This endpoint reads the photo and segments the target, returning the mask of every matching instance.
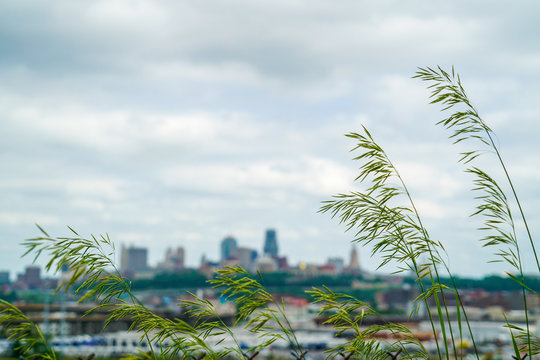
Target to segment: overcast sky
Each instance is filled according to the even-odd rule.
[[[470,180],[456,162],[458,149],[450,145],[445,130],[434,125],[443,116],[437,107],[428,104],[426,84],[411,78],[418,66],[455,66],[469,94],[485,121],[492,126],[519,192],[535,238],[539,234],[540,132],[540,31],[538,2],[480,1],[258,1],[246,0],[212,1],[0,1],[0,130],[0,268],[18,272],[32,259],[21,259],[21,241],[39,234],[33,223],[38,223],[54,236],[68,235],[67,224],[84,235],[108,233],[116,243],[150,247],[150,264],[157,264],[169,246],[184,246],[188,265],[197,266],[203,253],[217,261],[219,241],[232,234],[241,245],[261,250],[265,228],[276,228],[281,253],[291,261],[324,262],[330,255],[348,258],[352,237],[338,221],[317,212],[322,201],[360,186],[353,183],[359,165],[351,160],[354,143],[343,134],[367,126],[403,174],[433,237],[444,241],[454,273],[477,276],[509,270],[503,265],[485,263],[493,257],[479,246],[478,222],[467,219],[473,208]],[[378,263],[365,247],[359,249],[362,267],[373,271]],[[498,175],[487,154],[483,165]]]

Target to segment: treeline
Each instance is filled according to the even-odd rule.
[[[328,275],[308,276],[299,276],[286,272],[273,272],[275,273],[254,274],[250,275],[265,287],[272,288],[284,288],[293,287],[302,289],[325,285],[329,287],[351,287],[353,280],[361,280],[362,278],[358,276],[347,275],[333,276]],[[204,275],[193,270],[179,273],[160,273],[149,279],[139,279],[131,281],[133,290],[164,289],[182,289],[210,287],[208,280]]]
[[[273,272],[275,273],[253,274],[249,275],[256,280],[272,294],[293,296],[306,299],[309,301],[314,300],[305,292],[315,287],[320,287],[325,286],[337,292],[343,292],[356,297],[364,301],[374,304],[376,289],[352,289],[353,280],[379,283],[383,283],[382,279],[378,278],[366,280],[362,280],[361,276],[346,275],[334,276],[327,275],[309,276],[300,276],[286,272]],[[158,289],[174,289],[182,291],[195,291],[196,289],[207,288],[212,286],[204,275],[193,270],[180,273],[164,273],[156,274],[152,279],[141,279],[132,281],[132,289],[135,291]]]
[[[471,279],[458,277],[454,278],[458,289],[483,289],[489,292],[502,291],[514,291],[521,290],[521,285],[511,278],[491,275],[493,276],[487,276],[481,279]],[[524,276],[524,284],[531,289],[536,292],[540,291],[540,277],[534,276]],[[450,278],[442,278],[443,285],[452,286],[452,282]]]
[[[286,272],[273,272],[275,273],[254,274],[250,276],[270,290],[278,292],[289,292],[293,289],[298,289],[298,294],[312,287],[326,286],[339,289],[350,288],[354,281],[377,283],[385,282],[382,278],[365,279],[360,276],[346,275],[342,274],[338,276],[322,275],[311,276],[305,275],[301,276]],[[194,270],[190,270],[179,273],[160,273],[149,279],[139,279],[132,282],[133,290],[166,289],[189,289],[210,287],[207,277]],[[491,292],[520,290],[520,285],[512,278],[492,275],[479,279],[453,277],[458,289],[481,289]],[[527,276],[524,281],[525,285],[536,292],[540,291],[540,277]],[[453,287],[451,279],[442,277],[441,282],[445,285]],[[405,283],[414,284],[415,280],[411,278],[404,278]]]
[[[521,290],[520,284],[510,277],[491,275],[481,279],[477,279],[457,277],[453,279],[458,289],[464,289],[469,290],[478,289],[482,289],[489,292],[506,291],[514,291]],[[530,289],[536,292],[540,292],[540,277],[536,276],[524,276],[524,284]],[[441,277],[441,283],[451,288],[454,287],[451,279],[447,277]],[[414,285],[415,279],[411,278],[407,278],[405,281]],[[428,287],[429,281],[424,279],[424,284]]]
[[[208,287],[207,278],[206,276],[196,271],[186,271],[179,273],[159,273],[150,279],[138,279],[132,281],[132,289],[135,290],[164,289],[187,289]]]
[[[281,288],[285,287],[308,288],[325,285],[329,287],[350,287],[353,281],[363,279],[359,276],[346,275],[334,276],[328,275],[306,276],[298,276],[294,274],[286,272],[273,272],[275,273],[254,274],[250,275],[265,287],[272,288],[278,287]],[[177,273],[160,273],[149,279],[140,279],[132,281],[132,286],[134,290],[164,289],[177,289],[200,288],[209,287],[208,279],[203,275],[194,270]]]

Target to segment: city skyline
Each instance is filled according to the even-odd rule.
[[[205,263],[213,263],[216,268],[238,265],[250,271],[259,271],[256,260],[271,258],[275,259],[275,264],[269,268],[267,263],[264,271],[282,271],[305,266],[319,266],[332,265],[337,273],[341,273],[345,269],[351,269],[355,271],[365,271],[369,273],[369,269],[363,269],[360,264],[357,245],[352,244],[348,254],[340,254],[330,255],[322,262],[318,263],[306,259],[302,259],[296,263],[288,263],[288,254],[278,253],[279,239],[276,229],[270,228],[265,230],[259,250],[243,246],[233,235],[229,234],[216,244],[220,254],[218,258],[209,258],[204,253],[198,264],[194,265],[188,264],[185,257],[189,250],[180,245],[168,248],[161,258],[153,262],[149,262],[149,255],[153,252],[151,247],[147,247],[122,244],[119,248],[120,260],[117,265],[122,275],[130,277],[148,272],[156,273],[163,272],[179,272],[189,269],[201,269]],[[14,281],[22,276],[23,280],[30,269],[39,269],[38,273],[43,270],[45,276],[60,276],[60,273],[54,274],[41,267],[34,264],[23,264],[24,272],[18,272],[0,268],[0,278],[7,277]],[[241,261],[242,256],[234,251],[238,249],[252,251],[251,260],[247,263]]]
[[[535,16],[540,5],[529,0],[510,7],[503,3],[457,1],[413,6],[394,0],[383,3],[345,1],[340,4],[304,1],[251,2],[243,0],[207,2],[163,1],[72,2],[63,0],[53,2],[1,1],[2,49],[0,56],[0,126],[3,136],[0,145],[0,266],[19,273],[30,259],[20,259],[22,241],[39,235],[35,222],[53,236],[70,236],[69,225],[84,236],[107,234],[117,244],[151,247],[150,263],[157,263],[169,247],[185,246],[188,266],[196,265],[204,252],[214,260],[220,256],[215,243],[231,232],[245,247],[260,246],[261,230],[271,226],[281,232],[280,252],[290,254],[289,262],[296,263],[302,258],[321,264],[328,257],[347,253],[354,235],[327,214],[318,213],[321,203],[335,195],[365,188],[356,181],[359,164],[352,160],[354,142],[343,135],[366,126],[400,171],[433,238],[444,243],[453,274],[479,276],[511,270],[506,265],[487,262],[494,259],[492,249],[481,248],[478,219],[468,218],[475,208],[471,180],[457,163],[462,147],[452,145],[445,130],[433,125],[445,116],[429,102],[426,84],[412,78],[418,66],[454,66],[480,115],[494,131],[532,229],[533,240],[540,237],[539,144],[534,135],[540,132],[539,112],[540,74],[538,70],[540,25]],[[359,248],[362,266],[375,270],[381,258],[369,258],[370,248]],[[522,239],[526,273],[535,266],[527,240]],[[482,154],[483,168],[492,170],[502,184],[491,154]],[[397,264],[389,264],[379,271],[391,273]]]

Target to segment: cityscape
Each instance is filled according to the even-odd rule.
[[[360,266],[357,247],[352,245],[347,261],[342,257],[329,257],[324,264],[318,264],[303,262],[293,266],[288,263],[287,256],[279,253],[279,245],[277,229],[267,229],[264,233],[261,251],[252,248],[241,246],[233,236],[226,236],[219,242],[220,258],[214,260],[208,259],[203,255],[197,268],[186,267],[185,262],[186,251],[184,247],[168,248],[161,261],[155,266],[150,266],[148,261],[150,248],[125,245],[121,245],[119,269],[122,275],[134,280],[149,279],[160,273],[181,273],[189,271],[196,271],[211,278],[215,271],[221,268],[239,266],[253,273],[292,272],[298,272],[312,276],[324,275],[329,276],[336,276],[344,274],[355,276],[359,276],[364,273]],[[43,277],[41,267],[34,265],[26,266],[24,272],[17,274],[15,280],[11,282],[11,273],[5,270],[0,271],[0,285],[11,287],[18,290],[29,290],[55,287],[58,281],[51,277]]]
[[[540,360],[540,171],[539,111],[540,84],[540,2],[402,1],[168,1],[164,0],[70,1],[7,1],[0,1],[0,170],[0,360],[468,360]]]
[[[247,247],[241,246],[233,236],[226,236],[219,244],[220,258],[216,260],[208,259],[203,255],[197,270],[209,276],[218,269],[227,266],[239,266],[251,272],[286,272],[294,269],[289,265],[286,254],[279,254],[278,236],[276,229],[267,229],[264,234],[264,239],[262,245],[262,251]],[[123,246],[121,252],[121,272],[135,279],[150,276],[155,273],[164,271],[179,272],[185,270],[185,251],[184,247],[170,248],[166,251],[163,261],[152,268],[148,266],[148,248],[129,246]],[[348,264],[343,257],[331,257],[323,264],[310,264],[303,262],[294,267],[312,274],[337,275],[342,273],[359,274],[360,268],[356,246],[352,246]]]
[[[211,304],[225,323],[234,326],[238,309],[207,282],[215,276],[215,272],[223,268],[241,266],[259,279],[263,285],[283,306],[283,310],[305,347],[310,350],[313,359],[324,359],[324,351],[342,341],[325,323],[328,319],[321,310],[323,305],[315,303],[306,292],[321,285],[354,296],[372,306],[382,316],[376,321],[405,323],[430,351],[435,352],[435,340],[428,327],[429,312],[418,303],[419,289],[413,274],[381,275],[361,268],[357,247],[352,245],[348,257],[329,257],[324,264],[301,263],[294,265],[289,264],[286,255],[279,252],[279,238],[277,229],[265,229],[260,251],[242,246],[231,234],[219,241],[220,259],[211,260],[203,256],[197,268],[185,267],[186,250],[182,246],[167,249],[161,261],[151,268],[148,263],[149,248],[122,245],[119,269],[122,275],[130,279],[133,292],[143,304],[163,318],[190,320],[189,312],[178,306],[178,301],[191,301],[194,294]],[[41,268],[29,265],[12,282],[8,271],[0,272],[1,297],[14,303],[46,333],[53,337],[52,346],[68,356],[93,355],[109,357],[149,350],[148,343],[138,341],[138,333],[128,331],[132,325],[129,318],[116,321],[105,327],[107,311],[99,310],[86,314],[96,303],[79,303],[74,291],[56,292],[55,288],[71,276],[69,269],[64,269],[57,278],[41,276]],[[477,338],[480,354],[504,354],[511,346],[504,332],[504,321],[520,324],[528,320],[538,329],[540,324],[540,296],[532,291],[526,295],[527,313],[519,296],[519,289],[509,278],[490,276],[481,279],[456,278],[462,303],[466,306],[471,329]],[[288,344],[279,342],[265,351],[265,356],[285,356],[289,350]],[[242,328],[235,328],[235,333],[247,344],[255,344],[256,338]],[[459,321],[460,311],[456,306],[447,306],[449,320]],[[0,339],[0,353],[9,354],[12,344]],[[526,279],[532,288],[540,289],[540,277]],[[446,292],[443,299],[449,304],[456,304],[456,299],[452,292]],[[433,312],[436,306],[434,297],[428,300]],[[465,354],[473,348],[465,344],[461,351]],[[373,320],[365,319],[366,327]]]

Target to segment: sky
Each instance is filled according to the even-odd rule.
[[[537,20],[540,5],[534,1],[345,1],[294,0],[138,1],[44,1],[7,0],[0,3],[0,269],[19,272],[33,260],[23,255],[22,241],[39,235],[36,222],[53,236],[69,236],[68,225],[84,236],[108,234],[117,245],[148,247],[151,266],[163,259],[167,247],[185,247],[187,265],[198,266],[202,255],[218,260],[220,240],[231,234],[240,245],[262,250],[265,229],[276,228],[281,255],[287,255],[290,263],[322,263],[329,257],[349,257],[353,235],[327,214],[317,213],[322,201],[364,186],[354,182],[360,164],[352,160],[354,142],[343,135],[367,127],[391,158],[406,181],[431,235],[444,243],[452,272],[464,276],[499,274],[509,269],[505,264],[492,264],[493,250],[480,247],[479,221],[468,217],[474,208],[471,180],[457,162],[460,149],[447,140],[448,131],[434,124],[444,116],[437,106],[429,105],[427,85],[412,77],[419,66],[455,67],[470,97],[484,120],[491,126],[518,191],[534,237],[538,238],[540,215],[539,169],[540,25]],[[367,247],[358,247],[361,265],[366,271],[375,271],[380,261]],[[478,165],[500,177],[491,153],[483,155]],[[520,229],[526,270],[534,270],[530,250]],[[391,272],[392,265],[378,271]]]

